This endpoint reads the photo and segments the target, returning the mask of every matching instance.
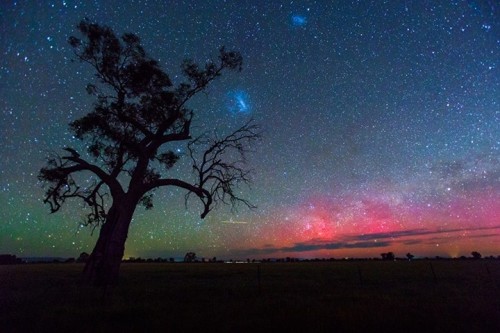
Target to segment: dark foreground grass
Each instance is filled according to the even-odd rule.
[[[123,264],[120,285],[105,292],[80,284],[80,274],[83,266],[78,264],[0,266],[0,332],[213,332],[469,332],[500,332],[500,261],[441,261],[385,262],[379,261],[345,262],[238,264]]]

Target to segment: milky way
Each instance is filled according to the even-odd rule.
[[[1,127],[0,166],[0,252],[26,256],[76,256],[83,251],[90,252],[99,232],[80,226],[85,212],[79,202],[70,203],[61,213],[50,215],[43,202],[43,190],[35,177],[51,151],[67,146],[84,147],[68,130],[67,124],[91,110],[93,100],[85,93],[85,85],[93,79],[91,68],[75,61],[66,39],[76,32],[75,26],[83,17],[113,28],[118,33],[137,33],[149,55],[158,60],[176,83],[181,81],[179,65],[187,57],[202,63],[215,55],[220,45],[241,52],[245,61],[242,73],[228,73],[190,104],[196,115],[192,129],[226,132],[252,118],[262,126],[264,135],[248,162],[254,171],[252,187],[239,189],[258,208],[254,209],[221,207],[203,220],[199,219],[200,208],[193,199],[185,210],[183,190],[157,191],[154,211],[137,210],[126,245],[126,257],[180,257],[192,250],[200,257],[244,258],[251,257],[375,257],[390,250],[402,257],[409,251],[417,256],[461,256],[477,250],[484,255],[500,255],[500,7],[496,1],[185,1],[66,1],[4,1],[0,6],[1,37],[0,82]],[[174,175],[190,179],[189,161],[180,161]],[[179,143],[175,151],[184,154],[186,147]]]

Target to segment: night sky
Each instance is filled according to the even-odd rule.
[[[109,26],[119,35],[128,31],[139,35],[148,54],[157,60],[176,83],[181,82],[180,63],[187,57],[202,63],[215,56],[220,45],[243,53],[244,67],[242,73],[228,72],[189,105],[195,112],[194,133],[210,128],[225,134],[251,118],[261,125],[264,133],[248,163],[254,170],[252,187],[240,190],[258,209],[220,207],[203,220],[199,218],[202,208],[195,199],[184,208],[184,191],[173,189],[157,191],[152,212],[138,207],[127,240],[125,257],[182,257],[187,251],[195,251],[198,257],[234,259],[280,257],[377,257],[390,250],[400,257],[411,251],[415,256],[469,256],[472,250],[484,255],[500,255],[500,5],[496,0],[468,1],[161,1],[4,1],[0,5],[0,203],[0,253],[11,253],[20,257],[39,256],[77,257],[82,251],[91,252],[99,230],[80,226],[85,212],[77,200],[50,216],[37,175],[50,151],[69,146],[82,150],[83,144],[73,137],[66,124],[90,111],[94,100],[84,90],[93,77],[92,68],[75,61],[66,39],[77,34],[75,26],[83,18]],[[189,162],[180,161],[173,174],[191,180]],[[187,147],[180,143],[174,148],[182,154]]]

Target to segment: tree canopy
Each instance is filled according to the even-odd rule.
[[[164,186],[180,187],[197,196],[203,204],[202,219],[219,202],[242,203],[252,206],[249,202],[235,194],[234,188],[240,183],[249,181],[248,172],[243,165],[248,145],[259,138],[258,127],[250,121],[223,138],[210,138],[205,132],[192,139],[191,126],[194,114],[187,104],[191,98],[202,91],[225,70],[242,70],[242,57],[239,53],[220,48],[217,60],[208,62],[201,67],[190,59],[182,63],[181,70],[186,80],[175,87],[170,78],[160,67],[157,61],[147,55],[136,35],[127,33],[119,37],[108,27],[83,20],[77,27],[83,38],[70,37],[69,42],[77,59],[88,64],[94,69],[96,80],[88,84],[85,90],[97,99],[92,111],[69,124],[71,130],[77,138],[87,143],[87,151],[93,160],[84,159],[73,147],[65,147],[66,155],[54,155],[39,173],[39,178],[48,185],[45,200],[50,206],[52,212],[57,212],[68,198],[82,198],[91,209],[87,217],[87,224],[105,223],[107,215],[105,200],[109,193],[115,201],[131,191],[146,208],[152,208],[152,190]],[[168,173],[181,157],[178,153],[168,148],[168,143],[186,140],[193,167],[193,181],[167,177]],[[89,185],[79,185],[73,176],[81,172],[91,172],[97,180]],[[236,152],[239,157],[234,161],[223,160],[228,150]]]

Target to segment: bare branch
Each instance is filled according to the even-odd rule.
[[[186,195],[189,196],[190,193],[193,193],[202,201],[204,208],[203,212],[201,214],[201,218],[204,218],[211,210],[213,201],[210,192],[205,189],[178,179],[158,179],[144,186],[144,194],[151,190],[155,188],[169,186],[173,186],[185,189],[188,191]]]
[[[256,207],[248,201],[239,196],[236,191],[241,184],[249,185],[251,181],[250,176],[251,170],[245,168],[246,160],[246,154],[250,151],[248,147],[254,142],[261,138],[259,127],[251,120],[230,134],[222,138],[210,138],[205,134],[191,141],[188,145],[188,149],[193,165],[193,171],[197,179],[196,186],[207,190],[211,199],[216,206],[218,203],[229,204],[234,207],[240,202],[251,209]],[[205,151],[201,155],[201,159],[197,152],[196,148],[201,146],[205,147]]]

